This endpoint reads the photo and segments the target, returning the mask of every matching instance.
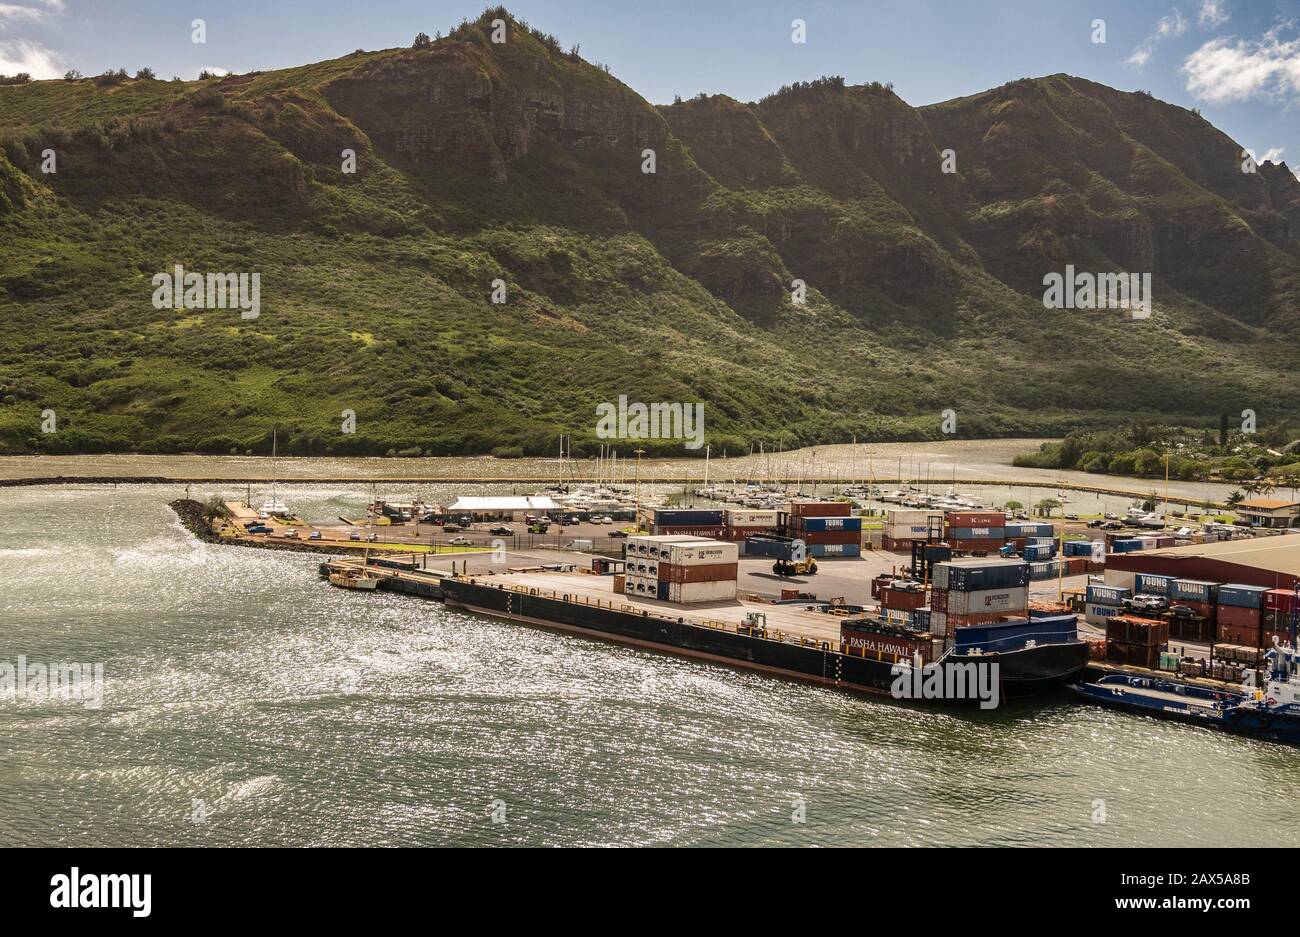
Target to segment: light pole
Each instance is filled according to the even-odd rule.
[[[640,448],[633,450],[637,458],[636,465],[635,490],[635,527],[638,534],[641,530],[640,526],[641,522],[640,507],[640,503],[639,476],[641,460],[644,450]]]

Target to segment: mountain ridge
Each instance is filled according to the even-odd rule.
[[[1066,75],[1020,80],[977,94],[915,109],[885,87],[822,78],[746,103],[718,95],[653,106],[607,72],[511,17],[507,42],[491,43],[492,10],[424,48],[364,52],[296,68],[192,82],[45,82],[0,89],[0,309],[0,444],[11,450],[261,451],[275,421],[290,452],[550,452],[557,432],[575,432],[575,447],[594,446],[594,404],[611,399],[706,401],[711,439],[736,451],[758,438],[781,444],[938,436],[941,409],[957,409],[962,435],[1034,435],[1129,418],[1209,424],[1244,406],[1282,420],[1296,402],[1295,353],[1279,340],[1300,326],[1300,184],[1283,164],[1240,173],[1239,147],[1192,111]],[[152,310],[147,280],[178,262],[193,270],[262,270],[267,310],[253,323],[212,310]],[[1112,311],[1043,310],[1041,277],[1070,263],[1094,271],[1152,271],[1157,287],[1153,318],[1138,323]],[[44,408],[62,415],[57,434],[37,432]],[[41,174],[41,152],[55,148],[60,170]],[[341,435],[339,413],[355,411],[358,432]],[[806,282],[807,304],[790,303],[793,280]],[[359,172],[341,172],[340,154],[355,150]],[[490,302],[495,279],[507,282],[507,303]],[[957,173],[941,172],[943,150],[954,150]],[[655,151],[655,173],[641,172],[645,149]]]

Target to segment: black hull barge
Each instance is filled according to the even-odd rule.
[[[741,601],[687,607],[613,593],[611,577],[554,571],[528,570],[488,576],[468,577],[371,567],[370,573],[381,578],[380,589],[444,600],[450,606],[507,620],[855,692],[889,697],[897,679],[896,664],[914,661],[916,656],[852,648],[841,642],[841,617],[805,608]],[[1001,697],[1028,695],[1076,680],[1087,662],[1087,644],[1074,640],[966,654],[951,649],[945,658],[941,639],[922,655],[923,662],[999,663]]]

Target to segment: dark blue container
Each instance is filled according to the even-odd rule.
[[[861,518],[857,517],[800,517],[797,522],[800,529],[806,532],[841,531],[861,531]]]
[[[1262,607],[1264,593],[1268,591],[1266,587],[1237,584],[1225,584],[1218,587],[1218,604],[1251,609],[1258,609]]]
[[[1135,592],[1139,594],[1158,595],[1165,596],[1169,595],[1175,577],[1156,574],[1137,574],[1135,581]]]
[[[955,628],[954,646],[957,651],[967,651],[977,648],[985,652],[1015,650],[1024,646],[1027,641],[1033,639],[1038,645],[1066,643],[1077,639],[1077,616],[1073,614],[1035,617],[1025,620],[997,624],[962,626]]]
[[[705,526],[723,525],[724,512],[720,510],[688,509],[679,509],[675,510],[655,510],[655,526],[686,526],[690,525]]]
[[[952,539],[966,540],[977,539],[1006,539],[1006,527],[969,528],[955,527],[948,530],[948,537]]]
[[[670,583],[665,581],[661,581],[657,583],[657,599],[666,600],[669,598],[669,589]]]

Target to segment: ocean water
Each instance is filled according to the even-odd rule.
[[[317,556],[199,545],[166,506],[183,487],[0,488],[0,663],[76,661],[104,666],[102,706],[66,697],[0,700],[0,809],[12,844],[29,845],[1121,845],[1291,845],[1300,831],[1300,750],[1072,704],[1065,695],[1023,702],[996,713],[954,712],[878,701],[451,611],[432,601],[334,590],[317,579]],[[292,488],[295,509],[326,520],[365,502],[363,485]]]

